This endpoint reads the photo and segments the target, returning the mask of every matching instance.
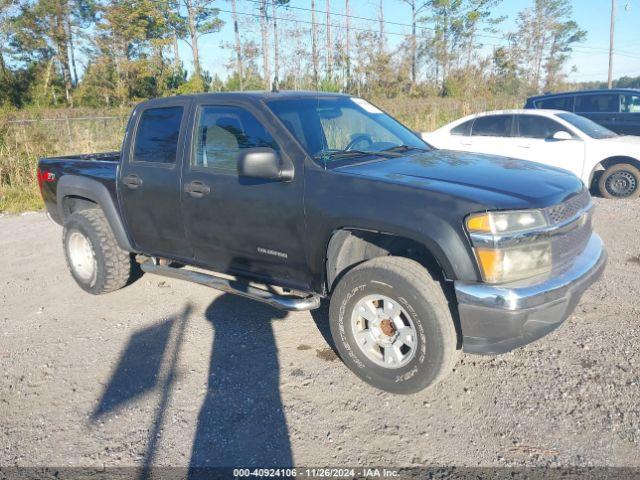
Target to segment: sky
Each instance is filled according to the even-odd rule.
[[[587,39],[576,47],[567,66],[570,81],[601,81],[607,79],[611,0],[572,0],[574,13],[573,18],[581,28],[587,31]],[[617,4],[615,35],[614,78],[625,76],[640,76],[640,0],[615,0]],[[225,23],[220,33],[203,37],[199,43],[203,68],[213,74],[217,74],[222,78],[226,77],[225,65],[232,51],[220,48],[222,41],[233,42],[231,15],[223,11],[220,16]],[[501,33],[515,30],[515,21],[518,12],[532,4],[534,0],[504,0],[495,11],[495,16],[507,16],[506,20],[499,27]],[[410,22],[410,11],[408,5],[400,0],[384,0],[385,21],[406,24]],[[378,0],[350,0],[350,13],[355,16],[377,18]],[[257,3],[253,0],[238,0],[237,5],[238,12],[257,13]],[[191,70],[190,48],[182,42],[180,52],[186,67]],[[377,30],[378,24],[373,21],[353,20],[352,25]],[[386,25],[387,32],[409,34],[409,27],[394,25]],[[331,12],[344,13],[344,0],[331,0]],[[310,8],[310,0],[291,0],[290,5],[294,7]],[[211,5],[224,10],[230,10],[230,1],[218,0]],[[310,21],[310,12],[291,10],[299,19]],[[390,34],[388,40],[392,47],[402,41],[403,36]],[[316,0],[316,8],[323,11],[326,3],[322,0]],[[336,16],[331,23],[342,24],[345,17]],[[485,42],[499,44],[500,40],[483,38]],[[241,16],[250,22],[253,17]],[[323,15],[319,15],[318,23],[323,21]],[[256,32],[258,28],[257,19],[254,19]],[[570,71],[575,66],[576,72]]]

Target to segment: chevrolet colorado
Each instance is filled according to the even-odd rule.
[[[527,344],[559,326],[571,313],[583,293],[602,273],[607,258],[601,240],[592,230],[592,199],[580,180],[562,170],[507,158],[434,149],[403,125],[365,100],[344,95],[312,92],[210,93],[152,100],[138,105],[131,115],[120,152],[40,159],[37,177],[50,218],[63,226],[63,248],[71,274],[81,288],[96,295],[125,287],[140,264],[142,271],[191,281],[290,310],[317,309],[322,299],[330,298],[329,323],[338,354],[351,370],[371,385],[395,393],[412,393],[434,384],[451,370],[461,349],[471,353],[496,354]]]

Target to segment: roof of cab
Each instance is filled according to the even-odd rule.
[[[178,99],[189,99],[193,98],[210,99],[241,100],[245,100],[249,99],[254,100],[296,99],[326,97],[349,97],[349,95],[331,92],[311,91],[294,91],[287,90],[283,91],[257,91],[235,92],[224,92],[202,93],[166,97],[147,100],[140,103],[146,105],[160,105],[172,102]]]

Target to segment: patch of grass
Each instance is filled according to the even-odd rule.
[[[28,211],[41,210],[44,206],[37,186],[4,187],[0,189],[0,212],[13,213],[18,213]]]
[[[39,158],[43,157],[119,150],[128,112],[118,111],[107,112],[100,110],[60,110],[34,110],[7,112],[0,113],[0,212],[18,213],[23,211],[42,209],[43,205],[37,184],[36,171]]]

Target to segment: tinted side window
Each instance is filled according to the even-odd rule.
[[[278,146],[274,140],[259,121],[250,113],[242,108],[226,106],[207,106],[200,108],[196,132],[194,153],[192,163],[197,166],[215,168],[232,171],[236,171],[238,155],[242,149],[261,147],[268,147],[278,150]]]
[[[175,163],[176,159],[178,141],[183,111],[183,107],[178,107],[155,108],[144,110],[138,125],[136,133],[133,157],[133,162],[149,162],[169,164]]]
[[[474,120],[472,131],[472,136],[511,137],[512,115],[491,115],[489,116],[480,117]]]
[[[305,133],[305,129],[302,122],[301,115],[299,111],[288,111],[284,110],[277,113],[281,121],[288,130],[304,145],[306,145],[308,141]]]
[[[617,94],[595,94],[591,95],[577,95],[575,103],[575,112],[580,113],[596,113],[600,112],[611,113],[618,113],[620,110],[620,96]]]
[[[468,121],[463,123],[457,126],[450,131],[451,136],[452,135],[456,135],[469,136],[471,133],[471,128],[473,123],[473,119]]]
[[[555,97],[536,101],[535,104],[537,109],[553,109],[558,110],[573,111],[573,96],[566,96],[564,97]]]
[[[640,95],[626,94],[621,97],[621,112],[626,113],[640,113]]]
[[[528,138],[545,139],[552,137],[554,133],[561,131],[565,131],[569,133],[567,129],[560,124],[548,118],[539,116],[529,115],[519,115],[516,117],[518,121],[519,136]]]

